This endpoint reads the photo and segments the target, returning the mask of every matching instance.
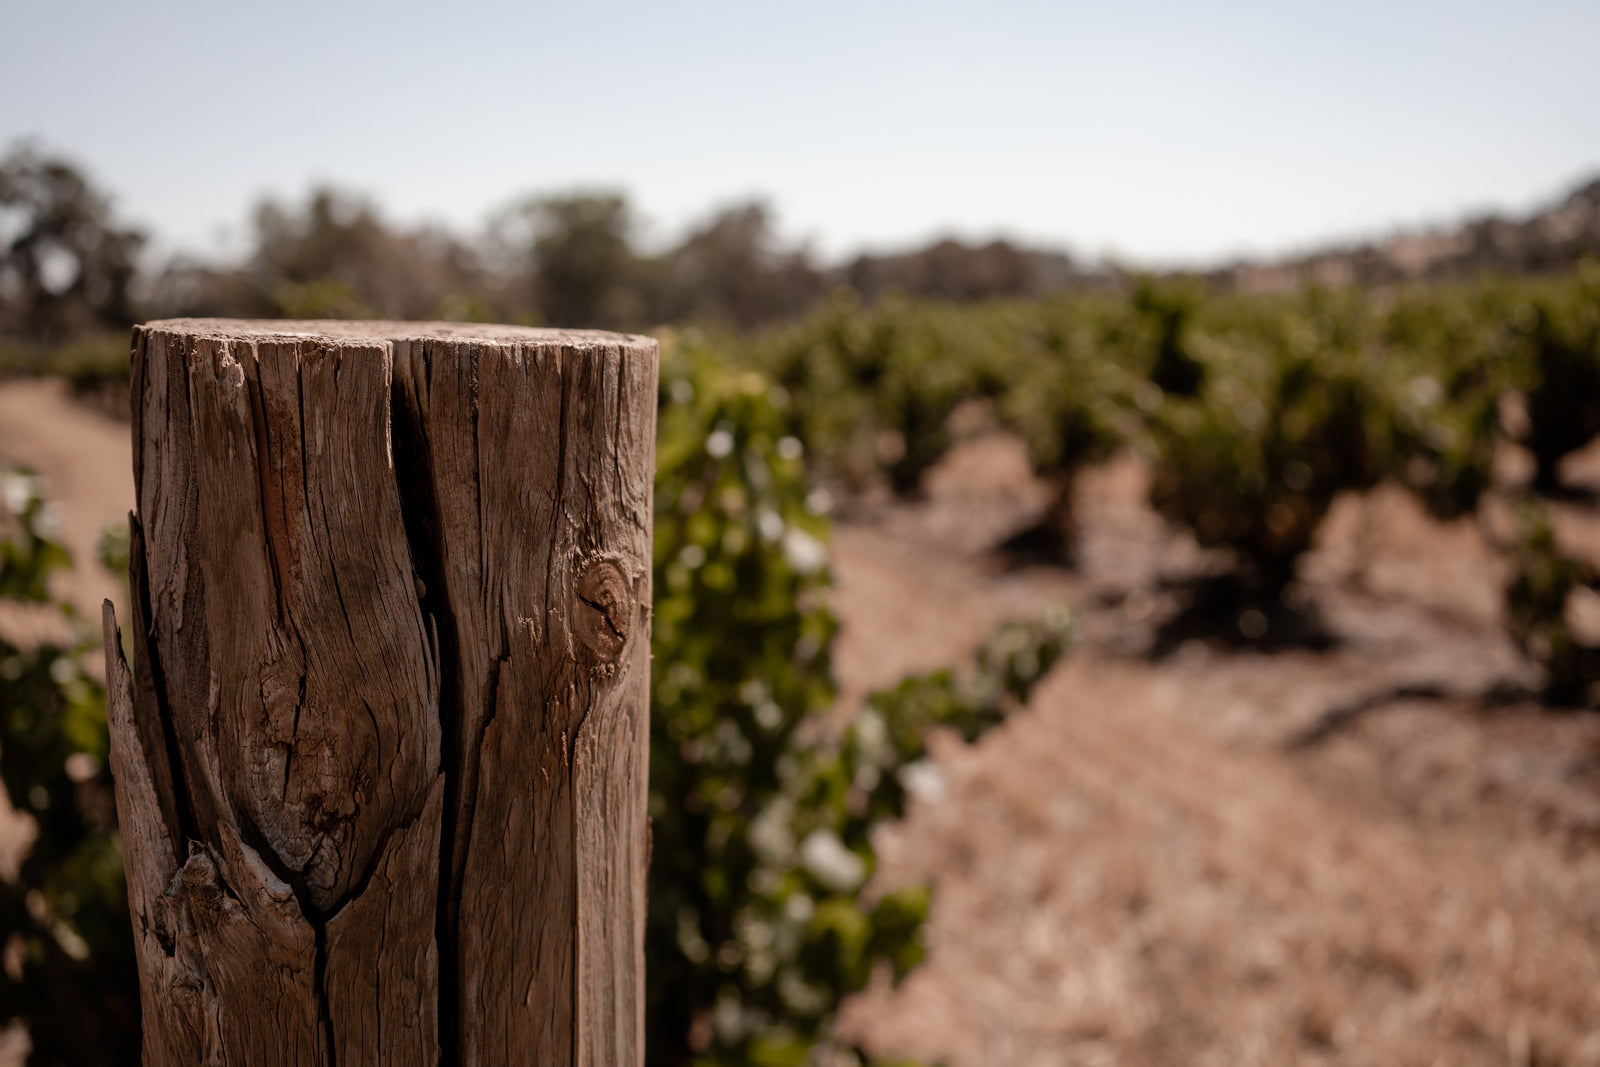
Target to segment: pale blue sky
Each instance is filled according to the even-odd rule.
[[[1568,0],[1418,2],[994,3],[527,3],[159,3],[0,0],[0,146],[28,134],[86,164],[125,214],[162,237],[163,247],[212,248],[227,227],[240,239],[249,207],[261,194],[296,195],[315,179],[369,191],[393,217],[478,228],[489,209],[521,192],[600,184],[627,189],[656,240],[668,240],[716,204],[757,194],[773,202],[786,235],[810,240],[825,254],[903,247],[936,234],[1005,235],[1148,263],[1209,260],[1240,252],[1273,253],[1410,224],[1445,223],[1481,209],[1527,210],[1600,170],[1600,2]]]

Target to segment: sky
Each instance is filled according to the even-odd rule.
[[[124,217],[153,233],[156,252],[222,253],[246,246],[250,207],[263,196],[298,197],[315,181],[369,193],[392,219],[480,231],[492,210],[528,193],[603,187],[626,190],[642,221],[644,242],[667,243],[718,206],[760,196],[774,207],[784,237],[809,243],[823,258],[908,248],[935,236],[1003,237],[1141,265],[1198,265],[1243,255],[1268,256],[1496,211],[1523,214],[1600,172],[1600,4],[1594,0],[1258,2],[856,2],[546,3],[277,1],[271,4],[0,0],[0,149],[25,136],[84,165]]]

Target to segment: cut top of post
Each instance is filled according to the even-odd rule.
[[[648,345],[653,349],[656,341],[648,337],[595,330],[545,328],[492,324],[449,322],[419,322],[380,320],[259,320],[212,318],[177,318],[148,322],[142,329],[169,332],[191,338],[230,341],[326,338],[333,341],[378,343],[414,340],[446,340],[579,347]]]

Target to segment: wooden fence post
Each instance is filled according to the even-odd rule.
[[[133,669],[127,668],[109,601],[105,621],[113,769],[138,954],[146,1067],[203,1065],[641,1065],[652,492],[657,364],[653,339],[595,332],[436,324],[167,320],[134,330],[132,364],[135,511],[132,520]]]

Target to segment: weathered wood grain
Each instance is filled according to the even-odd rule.
[[[168,320],[135,329],[133,359],[136,513],[132,518],[135,670],[126,668],[109,611],[106,622],[113,755],[141,972],[146,1064],[641,1064],[651,492],[657,367],[653,340],[611,334],[435,324]]]

